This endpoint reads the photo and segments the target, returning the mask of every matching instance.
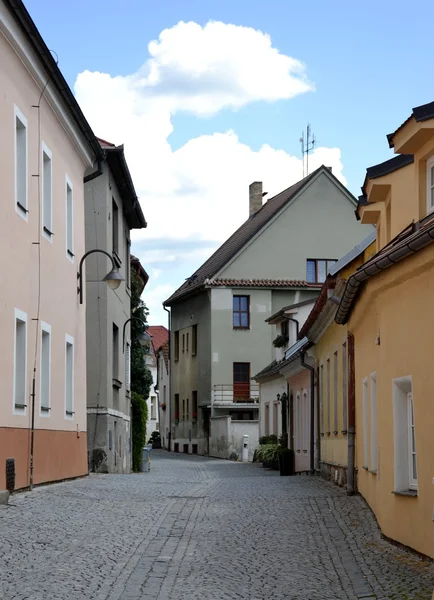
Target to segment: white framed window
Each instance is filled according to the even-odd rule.
[[[125,375],[126,387],[126,391],[129,392],[131,387],[131,348],[130,343],[127,342],[126,346],[125,357]]]
[[[369,460],[368,434],[368,382],[366,377],[363,380],[363,435],[363,467],[368,468]]]
[[[41,321],[40,374],[40,412],[41,416],[48,417],[50,414],[50,403],[51,381],[51,326],[46,323]]]
[[[407,395],[408,427],[408,436],[409,468],[409,488],[416,491],[418,487],[417,466],[416,446],[415,433],[414,406],[412,392],[408,392]]]
[[[433,156],[427,160],[427,212],[430,213],[434,211],[434,156]]]
[[[376,373],[372,373],[370,377],[370,404],[371,422],[370,426],[371,442],[371,464],[370,468],[373,473],[377,473],[378,463],[377,454],[378,450],[377,417],[377,394],[376,377]]]
[[[321,364],[319,370],[319,382],[320,404],[320,431],[321,435],[324,435],[324,366],[325,365]]]
[[[18,309],[15,309],[14,325],[15,329],[14,340],[14,384],[13,388],[14,404],[14,414],[25,415],[27,406],[27,314]]]
[[[335,351],[333,357],[333,398],[334,420],[333,431],[334,435],[338,435],[338,353],[339,352]]]
[[[74,216],[73,193],[73,187],[72,183],[66,175],[65,184],[65,193],[66,215],[66,253],[68,258],[73,262],[74,256],[74,221],[73,216]]]
[[[302,428],[301,407],[301,399],[300,394],[301,393],[297,392],[296,397],[296,424],[297,422],[296,431],[296,450],[299,451],[301,450],[301,432]]]
[[[14,130],[15,152],[15,208],[17,213],[26,220],[28,212],[28,139],[27,120],[21,111],[15,105],[14,110]]]
[[[347,344],[345,341],[342,346],[342,410],[342,427],[343,433],[346,433],[348,428],[348,371],[347,348]]]
[[[309,433],[309,410],[307,390],[304,390],[303,393],[303,448],[302,448],[304,452],[307,452],[308,447]]]
[[[330,358],[327,358],[326,367],[326,379],[327,391],[326,398],[327,396],[326,409],[326,416],[327,420],[326,425],[326,434],[330,436],[331,428],[331,387],[330,364]]]
[[[74,341],[72,337],[66,334],[65,339],[65,418],[73,419],[75,413],[74,412]]]
[[[42,202],[42,229],[44,237],[51,242],[53,233],[52,232],[52,154],[49,148],[42,141],[42,161],[41,170],[42,176],[41,180]]]
[[[418,488],[417,457],[416,448],[416,425],[414,411],[414,402],[411,376],[397,378],[392,381],[393,414],[394,432],[394,491],[403,493],[416,492]]]

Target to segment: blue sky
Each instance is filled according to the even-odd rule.
[[[351,191],[358,196],[366,168],[392,156],[385,139],[408,115],[412,107],[434,100],[433,85],[427,62],[432,53],[433,3],[422,1],[415,12],[406,2],[371,2],[296,3],[279,0],[257,2],[217,0],[104,1],[64,3],[53,0],[27,0],[26,5],[48,46],[57,53],[61,69],[80,102],[96,134],[118,143],[125,142],[127,157],[149,226],[146,232],[135,237],[133,248],[152,277],[143,297],[150,305],[153,324],[166,318],[159,305],[247,215],[247,178],[262,178],[266,189],[273,193],[292,183],[299,167],[291,157],[300,158],[299,134],[309,121],[319,146],[326,149],[316,159],[330,160]],[[282,88],[283,75],[275,61],[275,51],[305,64],[299,80],[308,81],[309,91],[297,94]],[[149,42],[159,40],[156,58],[160,76],[167,58],[171,66],[158,85],[138,89],[137,80],[150,77]],[[204,35],[196,39],[191,28],[176,28],[180,21],[197,23],[203,29],[210,20],[240,26],[234,29],[204,30]],[[272,52],[263,48],[263,36],[252,36],[244,27],[270,35]],[[186,69],[175,61],[184,53],[191,65]],[[224,222],[210,216],[210,210],[226,214]],[[163,43],[159,37],[163,29],[172,33]],[[229,166],[242,160],[239,174]],[[201,54],[200,76],[194,53]],[[231,67],[233,82],[223,80]],[[205,75],[208,53],[210,57],[210,71]],[[275,79],[266,76],[276,66]],[[273,150],[260,152],[265,143]],[[191,43],[191,54],[184,49]],[[105,80],[94,72],[106,74]]]

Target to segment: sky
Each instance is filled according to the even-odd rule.
[[[289,0],[123,0],[77,0],[68,4],[57,0],[26,0],[26,6],[50,49],[58,56],[58,64],[97,136],[123,146],[148,227],[132,232],[132,253],[137,256],[151,277],[142,297],[150,310],[150,324],[168,324],[162,304],[248,216],[248,185],[262,180],[268,199],[303,177],[300,136],[309,122],[317,144],[310,158],[310,171],[324,163],[358,197],[367,167],[393,157],[385,138],[409,116],[411,108],[434,100],[434,81],[425,65],[432,54],[433,2],[421,0],[417,12],[401,1],[351,3],[347,1],[296,3]]]

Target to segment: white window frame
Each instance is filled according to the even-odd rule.
[[[309,436],[309,410],[308,397],[307,390],[304,390],[302,397],[303,414],[302,418],[303,424],[303,440],[302,444],[303,448],[302,449],[304,453],[307,453]]]
[[[75,369],[74,360],[74,351],[75,353],[74,338],[66,333],[65,338],[65,388],[64,411],[64,416],[66,420],[73,420],[75,415],[74,408],[74,373]],[[67,344],[70,344],[72,347],[72,361],[71,402],[71,409],[68,413],[67,401],[68,383],[67,377],[68,369],[67,359],[68,360],[67,348]]]
[[[319,382],[320,404],[320,434],[324,437],[325,429],[325,420],[324,401],[325,397],[324,390],[324,365],[325,364],[321,363],[319,369]]]
[[[338,407],[339,403],[338,384],[338,350],[335,350],[333,356],[333,434],[338,436],[339,428],[339,420]]]
[[[51,326],[45,322],[41,321],[40,334],[40,416],[46,418],[50,416],[51,404],[51,342],[52,338],[51,333]],[[45,405],[42,404],[42,400],[43,394],[42,390],[43,374],[43,334],[45,331],[49,336],[48,359],[48,403]]]
[[[378,467],[378,432],[377,401],[377,391],[376,374],[374,371],[370,376],[370,425],[371,444],[370,467],[371,473],[377,473]]]
[[[431,205],[431,190],[434,189],[434,183],[431,179],[431,170],[434,166],[434,155],[427,160],[426,165],[426,192],[427,214],[433,213],[434,209],[434,203]]]
[[[412,392],[408,392],[407,395],[408,427],[408,455],[409,485],[409,489],[417,491],[418,487],[417,470],[417,461],[415,424],[413,394]],[[414,477],[413,468],[413,454],[416,460],[416,477]],[[412,444],[414,439],[414,445]]]
[[[411,376],[403,377],[392,379],[393,418],[394,432],[394,492],[408,495],[409,493],[417,495],[418,485],[417,481],[413,476],[410,461],[412,457],[412,453],[409,398],[411,398],[413,405],[413,416],[414,414],[414,396]],[[416,461],[417,459],[417,448],[416,431],[415,432],[415,443]],[[415,429],[416,422],[414,419],[414,425]]]
[[[69,261],[73,263],[74,261],[74,190],[73,185],[68,175],[65,175],[65,228],[66,226],[65,235],[65,247],[66,255]],[[68,186],[71,191],[71,248],[68,247],[68,226],[69,222],[68,217]]]
[[[342,433],[347,433],[348,429],[348,363],[347,342],[345,341],[342,346]]]
[[[363,380],[363,436],[363,467],[367,469],[369,464],[368,427],[368,380],[366,376]]]
[[[296,392],[296,397],[296,450],[299,454],[301,450],[301,431],[302,427],[301,410],[301,397],[300,392]]]
[[[327,387],[326,394],[327,399],[326,412],[326,426],[325,428],[327,436],[330,436],[331,432],[331,363],[329,355],[326,361],[326,389]]]
[[[25,416],[27,412],[27,340],[27,314],[19,309],[15,308],[14,315],[14,342],[13,369],[14,367],[13,376],[13,396],[12,400],[13,404],[13,415]],[[17,346],[16,325],[18,320],[25,323],[25,339],[24,382],[24,400],[23,404],[26,405],[22,408],[16,406],[16,381],[17,375],[16,354]]]
[[[28,128],[27,119],[16,105],[14,105],[14,186],[15,194],[14,192],[15,210],[18,215],[26,221],[28,221],[28,146]],[[24,127],[25,131],[25,197],[23,203],[18,197],[17,174],[18,176],[17,163],[17,126],[16,128],[17,118]],[[19,207],[19,202],[23,208]]]
[[[129,342],[126,343],[125,360],[125,382],[126,391],[130,393],[131,387],[131,346]]]
[[[42,225],[41,223],[43,237],[51,243],[53,234],[52,217],[53,186],[53,173],[52,152],[43,141],[41,144],[41,185],[42,207]],[[50,171],[49,194],[49,215],[47,215],[46,200],[46,192],[45,188],[46,184],[45,178],[44,159],[44,155],[47,156],[50,162]]]

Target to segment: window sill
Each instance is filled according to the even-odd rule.
[[[29,213],[29,210],[23,205],[19,202],[17,202],[17,206],[20,211],[26,215]]]
[[[235,327],[234,325],[233,330],[238,331],[249,331],[250,329],[250,327]]]
[[[69,410],[65,411],[66,416],[69,417],[73,417],[75,413],[74,411],[67,411]]]
[[[338,435],[338,431],[333,431],[333,435],[336,436]]]
[[[394,495],[410,497],[416,497],[419,495],[418,494],[417,490],[402,490],[400,491],[392,491],[392,492]]]
[[[49,230],[45,225],[43,228],[44,235],[45,234],[51,238],[52,235],[53,237],[53,232]]]
[[[347,430],[343,430],[340,432],[344,435],[347,435],[348,431]]]
[[[41,406],[40,411],[41,409],[41,413],[49,413],[51,409],[52,408],[48,407]]]
[[[71,259],[75,256],[72,251],[71,252],[68,248],[67,253],[68,257]]]
[[[116,378],[113,378],[112,380],[112,384],[114,388],[118,389],[122,388],[122,382]]]
[[[14,406],[16,410],[24,410],[28,407],[27,406],[26,404],[22,404],[16,403]]]
[[[362,466],[362,469],[366,470],[364,471],[369,471],[369,470],[367,466]]]
[[[369,470],[369,474],[370,473],[373,475],[377,476],[377,470]]]
[[[326,435],[329,436],[330,436],[330,432],[326,432]]]

